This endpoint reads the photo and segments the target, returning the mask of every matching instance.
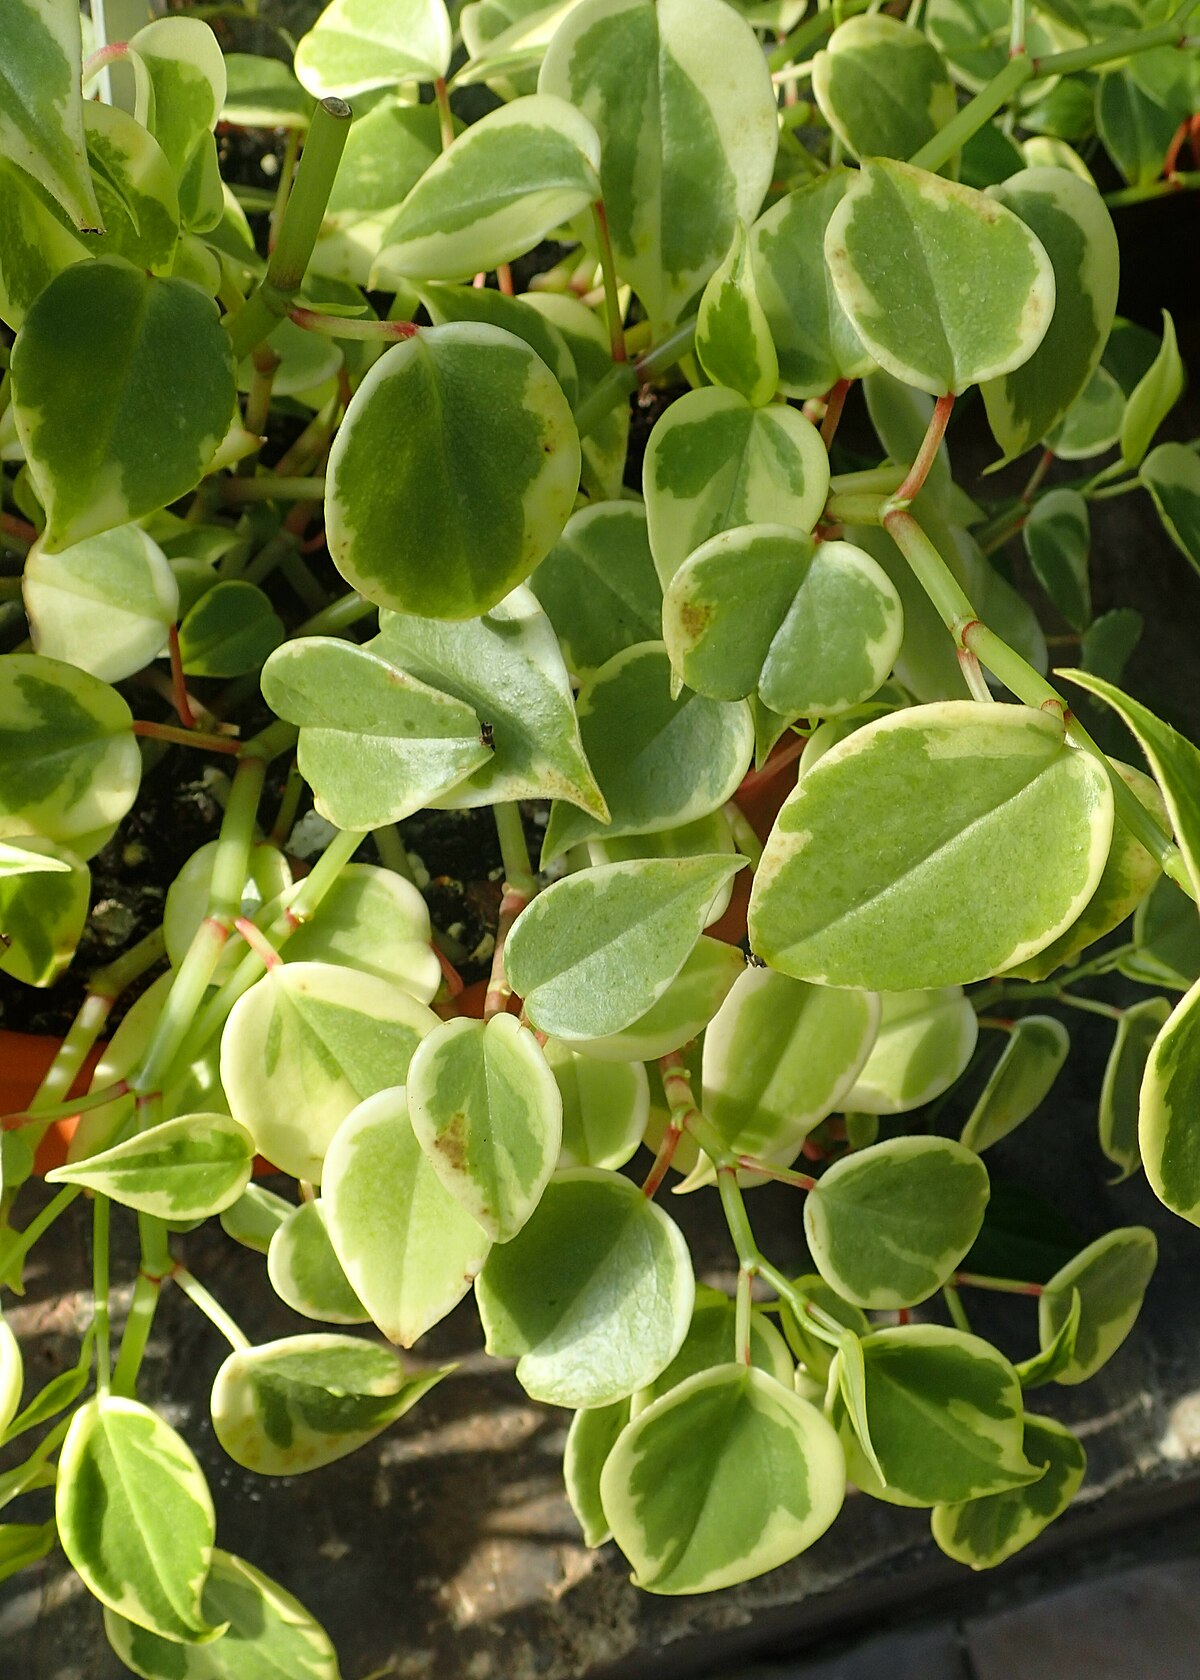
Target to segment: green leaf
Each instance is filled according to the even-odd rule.
[[[89,161],[106,231],[101,235],[84,235],[83,244],[95,256],[117,256],[157,274],[169,274],[177,260],[180,234],[180,206],[175,177],[169,160],[154,137],[128,113],[112,105],[89,101],[84,107],[84,125]]]
[[[834,1433],[818,1409],[763,1372],[731,1362],[691,1377],[643,1411],[621,1434],[601,1472],[601,1497],[616,1540],[634,1568],[634,1583],[651,1592],[676,1594],[713,1591],[761,1575],[810,1547],[836,1519],[844,1497],[845,1467]]]
[[[1143,615],[1131,609],[1119,607],[1101,616],[1084,633],[1081,649],[1081,667],[1111,682],[1119,682],[1129,659],[1139,643],[1144,626]]]
[[[1153,450],[1141,464],[1140,478],[1153,500],[1167,534],[1196,570],[1200,572],[1200,459],[1192,449],[1180,443],[1166,443]]]
[[[543,866],[577,844],[599,837],[611,838],[680,827],[720,809],[733,795],[749,767],[753,750],[753,722],[746,704],[727,704],[684,690],[673,698],[670,663],[661,642],[646,642],[624,649],[592,675],[577,700],[582,743],[609,811],[607,824],[573,804],[557,801],[552,806],[542,850]]]
[[[46,1178],[54,1183],[79,1184],[124,1205],[160,1219],[179,1220],[200,1219],[219,1212],[237,1200],[249,1183],[255,1150],[249,1131],[224,1114],[194,1114],[168,1120],[83,1161],[54,1169]]]
[[[848,1302],[874,1311],[910,1307],[928,1298],[951,1277],[978,1235],[989,1193],[988,1175],[977,1155],[962,1146],[940,1138],[896,1138],[852,1153],[828,1168],[805,1200],[804,1221],[809,1250],[822,1276]]]
[[[563,1462],[564,1479],[567,1498],[583,1532],[584,1543],[591,1548],[597,1548],[611,1538],[611,1528],[602,1506],[600,1494],[600,1477],[607,1458],[630,1417],[630,1400],[624,1399],[607,1406],[583,1409],[576,1412],[567,1434]]]
[[[721,1133],[729,1150],[756,1156],[781,1153],[798,1147],[806,1135],[839,1104],[861,1070],[876,1036],[880,1002],[870,993],[813,987],[762,967],[749,967],[739,977],[704,1035],[701,1105],[706,1117]]]
[[[148,73],[152,91],[150,128],[175,173],[184,228],[203,233],[215,228],[223,216],[224,202],[213,130],[225,98],[227,84],[223,57],[213,30],[200,18],[173,16],[155,19],[130,38],[129,45]]]
[[[1023,1390],[1028,1390],[1056,1380],[1073,1360],[1081,1321],[1082,1299],[1077,1288],[1073,1288],[1070,1294],[1069,1307],[1057,1330],[1036,1355],[1018,1363],[1015,1368]]]
[[[0,72],[0,152],[44,185],[80,229],[104,231],[84,147],[81,77],[82,46],[79,10],[73,0],[14,0],[6,7],[4,64]]]
[[[1059,424],[1048,434],[1045,442],[1063,460],[1090,459],[1111,447],[1119,437],[1125,406],[1124,394],[1112,374],[1103,366],[1098,366]]]
[[[996,121],[986,124],[965,142],[960,154],[960,177],[965,184],[979,190],[998,184],[1023,168],[1025,164],[1024,154],[1015,141],[1003,131]]]
[[[620,1062],[650,1062],[684,1046],[703,1032],[746,965],[741,950],[721,940],[700,936],[682,968],[651,1008],[627,1027],[606,1037],[578,1041],[577,1049],[587,1057]]]
[[[321,1181],[323,1156],[340,1124],[364,1098],[404,1082],[415,1045],[439,1024],[436,1015],[397,984],[327,963],[284,964],[271,970],[235,1003],[221,1039],[221,1078],[234,1116],[251,1132],[257,1149],[282,1170],[312,1183]]]
[[[601,183],[618,271],[632,286],[646,308],[656,338],[672,324],[729,251],[737,220],[752,221],[769,186],[777,148],[776,100],[759,43],[749,25],[719,0],[584,0],[564,18],[547,50],[539,79],[539,93],[557,95],[576,107],[595,127],[601,143]]]
[[[1175,117],[1140,87],[1126,68],[1107,71],[1099,77],[1095,97],[1095,118],[1097,130],[1105,148],[1130,186],[1148,188],[1162,172],[1165,156],[1171,144],[1176,124]]]
[[[284,638],[284,626],[264,592],[254,585],[239,579],[219,582],[190,608],[179,628],[179,641],[183,670],[189,675],[211,677],[233,677],[256,671]]]
[[[931,1519],[933,1537],[940,1549],[954,1560],[976,1570],[991,1569],[1026,1546],[1070,1505],[1086,1471],[1086,1453],[1075,1435],[1055,1420],[1027,1417],[1024,1429],[1024,1450],[1031,1463],[1044,1469],[1040,1479],[1027,1486],[964,1502],[934,1507]]]
[[[613,1169],[621,1167],[632,1157],[643,1138],[649,1112],[649,1087],[645,1068],[640,1063],[599,1061],[553,1039],[548,1039],[542,1049],[558,1085],[562,1107],[562,1142],[559,1160],[560,1167],[588,1166]]]
[[[59,1460],[55,1512],[60,1541],[72,1565],[94,1597],[130,1621],[184,1645],[218,1638],[223,1629],[207,1621],[200,1603],[212,1556],[215,1522],[212,1500],[202,1472],[186,1443],[161,1417],[137,1401],[102,1394],[84,1404],[74,1415]]]
[[[911,1325],[873,1332],[862,1340],[867,1415],[872,1443],[887,1481],[883,1484],[864,1456],[839,1396],[834,1401],[832,1418],[847,1451],[849,1476],[864,1492],[891,1503],[931,1507],[1024,1486],[1038,1479],[1039,1470],[1024,1457],[1021,1389],[1014,1368],[994,1347],[974,1335],[935,1325]]]
[[[780,1299],[780,1323],[789,1347],[809,1374],[824,1384],[837,1348],[818,1334],[808,1313],[797,1316],[785,1298]],[[847,1302],[817,1273],[796,1277],[793,1287],[813,1306],[851,1332],[850,1342],[870,1334],[871,1324],[861,1309]]]
[[[812,530],[823,508],[829,485],[828,457],[818,431],[795,409],[781,403],[755,409],[738,392],[711,387],[687,393],[672,404],[653,429],[644,462],[643,483],[654,564],[664,588],[693,551],[719,532],[750,524],[781,524],[804,532]]]
[[[47,1556],[57,1542],[56,1525],[52,1519],[40,1524],[0,1524],[0,1582]]]
[[[525,301],[556,328],[567,344],[576,367],[581,403],[606,378],[612,369],[611,344],[604,325],[597,313],[575,296],[548,292],[529,293]],[[594,423],[581,441],[584,477],[597,495],[616,499],[622,497],[631,419],[631,407],[619,401]]]
[[[226,1624],[226,1631],[211,1645],[181,1648],[105,1610],[105,1633],[119,1660],[144,1680],[276,1680],[283,1674],[291,1680],[339,1680],[338,1658],[328,1635],[298,1600],[246,1561],[215,1548],[203,1598],[204,1611],[213,1621]]]
[[[27,311],[52,278],[63,269],[82,259],[86,252],[85,239],[72,226],[49,194],[21,169],[0,154],[0,191],[4,195],[5,215],[0,224],[0,317],[14,332],[20,327]]]
[[[444,0],[335,0],[324,9],[313,28],[302,37],[296,52],[295,73],[306,90],[317,99],[332,95],[346,97],[375,88],[413,80],[430,82],[447,74],[451,55],[451,27]]]
[[[1140,1152],[1151,1187],[1168,1208],[1195,1224],[1200,1224],[1200,1143],[1195,1120],[1200,1094],[1200,984],[1194,985],[1173,1011],[1153,1045],[1141,1085],[1138,1136]]]
[[[1097,760],[1066,745],[1062,722],[1028,708],[949,701],[899,712],[868,724],[830,750],[803,778],[779,814],[755,878],[748,914],[752,947],[772,966],[813,983],[895,990],[969,983],[1042,950],[1076,918],[1096,888],[1112,838],[1113,800],[1107,777]],[[854,830],[845,828],[848,808],[859,815]]]
[[[730,1363],[738,1355],[736,1303],[721,1291],[698,1285],[689,1329],[682,1346],[670,1365],[650,1384],[636,1392],[631,1401],[631,1414],[634,1418],[663,1395],[696,1374]],[[750,1318],[749,1331],[750,1363],[787,1387],[792,1382],[793,1362],[782,1334],[765,1314],[753,1308]]]
[[[978,1037],[977,1016],[971,1003],[957,986],[934,990],[885,994],[882,998],[878,1032],[868,1058],[844,1100],[846,1110],[879,1114],[904,1113],[932,1101],[955,1083],[970,1062]]]
[[[20,1348],[12,1329],[4,1319],[0,1317],[0,1439],[4,1438],[19,1409],[23,1383],[23,1364]]]
[[[569,1041],[602,1038],[632,1024],[659,999],[683,966],[703,928],[713,899],[745,860],[704,856],[678,859],[652,859],[606,865],[566,877],[539,894],[515,922],[505,948],[505,966],[510,986],[523,998],[529,1019],[540,1030]]]
[[[504,1242],[516,1235],[534,1210],[558,1160],[562,1136],[562,1104],[558,1084],[532,1033],[506,1013],[484,1022],[464,1018],[444,1023],[425,1040],[414,1056],[407,1079],[409,1116],[418,1142],[439,1180],[493,1241]]]
[[[143,529],[130,523],[91,537],[56,554],[46,554],[38,544],[27,557],[22,582],[22,593],[34,646],[39,653],[71,664],[106,682],[117,683],[143,668],[163,650],[179,609],[179,588],[165,556],[156,542]]]
[[[829,220],[824,248],[838,298],[869,353],[894,376],[937,397],[1008,373],[1029,359],[1047,332],[1054,304],[1054,270],[1042,244],[1020,219],[994,199],[895,160],[873,159],[865,163]]]
[[[48,284],[26,316],[11,355],[14,416],[33,482],[49,519],[43,546],[52,553],[161,508],[195,487],[231,424],[235,395],[232,356],[213,301],[188,281],[150,276],[116,259],[104,259],[69,267]]]
[[[299,84],[288,65],[276,58],[232,51],[224,56],[227,84],[221,119],[238,127],[306,130],[312,117],[315,101]]]
[[[1128,468],[1138,467],[1160,425],[1183,391],[1185,380],[1185,372],[1178,348],[1173,320],[1168,312],[1163,310],[1163,341],[1154,361],[1138,382],[1127,402],[1120,432],[1121,459]]]
[[[304,1317],[335,1324],[357,1324],[369,1322],[371,1317],[348,1281],[329,1239],[322,1200],[317,1199],[292,1208],[273,1232],[267,1251],[267,1272],[272,1287],[283,1302]]]
[[[513,101],[476,121],[434,162],[416,184],[383,235],[378,267],[414,279],[461,279],[521,256],[600,197],[600,143],[592,123],[566,100],[542,93]]]
[[[653,1381],[678,1353],[690,1322],[695,1285],[687,1246],[677,1226],[629,1180],[599,1169],[578,1168],[559,1173],[550,1181],[534,1213],[514,1240],[493,1248],[476,1282],[476,1297],[490,1355],[517,1358],[516,1376],[532,1399],[571,1407],[608,1405]]]
[[[443,808],[466,808],[506,801],[550,796],[568,800],[602,820],[608,811],[584,753],[569,678],[553,628],[530,591],[521,587],[483,617],[452,624],[401,614],[383,614],[380,633],[367,647],[410,676],[471,706],[481,721],[490,727],[493,751],[489,760],[476,772],[433,803]]]
[[[1094,186],[1064,169],[1038,168],[1023,170],[992,190],[994,198],[1016,214],[1041,243],[1053,266],[1054,288],[1053,316],[1040,344],[1023,364],[982,388],[990,426],[1006,460],[1014,459],[1039,442],[1066,416],[1095,373],[1114,318],[1119,276],[1119,255],[1116,234],[1104,202]]]
[[[378,605],[431,617],[463,619],[487,612],[530,574],[558,538],[571,511],[581,471],[576,429],[561,389],[538,356],[514,335],[482,324],[458,323],[426,329],[380,357],[356,391],[329,457],[326,515],[331,554],[345,580]]]
[[[1118,1021],[1114,1042],[1106,1064],[1099,1105],[1099,1141],[1104,1154],[1119,1170],[1117,1182],[1129,1177],[1141,1167],[1138,1128],[1140,1091],[1154,1043],[1170,1015],[1170,1003],[1163,997],[1151,997],[1125,1008]]]
[[[1018,1018],[991,1073],[962,1130],[960,1142],[980,1153],[1013,1131],[1040,1107],[1053,1085],[1070,1049],[1070,1035],[1057,1019],[1042,1014]]]
[[[704,289],[697,318],[696,355],[712,383],[734,389],[756,408],[771,402],[779,383],[779,366],[770,328],[757,294],[745,223],[738,221],[732,247]]]
[[[108,832],[89,849],[85,842],[115,825],[134,803],[142,764],[127,703],[114,689],[74,667],[40,655],[7,654],[0,661],[0,837],[20,837],[32,830],[52,841],[90,851],[99,849]]]
[[[199,848],[185,862],[167,892],[163,918],[163,932],[167,956],[176,969],[183,963],[195,936],[209,911],[214,871],[219,853],[219,841],[212,841]],[[260,917],[264,907],[292,885],[292,871],[284,852],[266,842],[255,841],[250,848],[246,878],[243,884],[237,914],[250,920]],[[232,940],[222,953],[212,982],[219,985],[229,978],[246,953]]]
[[[0,971],[28,985],[45,986],[52,984],[72,960],[87,919],[91,885],[90,871],[74,852],[34,836],[26,837],[23,858],[37,858],[40,867],[5,871],[0,865]]]
[[[1157,1261],[1157,1243],[1153,1233],[1145,1227],[1135,1226],[1112,1231],[1085,1249],[1050,1279],[1039,1300],[1039,1335],[1043,1348],[1051,1341],[1070,1312],[1075,1290],[1082,1304],[1073,1358],[1055,1380],[1069,1386],[1085,1381],[1105,1365],[1131,1332]]]
[[[595,502],[572,515],[557,543],[530,578],[530,586],[553,626],[569,669],[578,677],[586,678],[627,647],[660,638],[662,595],[649,546],[646,510],[640,503],[629,501]]]
[[[1147,708],[1105,680],[1077,669],[1060,673],[1109,705],[1134,735],[1161,790],[1176,839],[1194,889],[1200,893],[1200,751]]]
[[[405,1091],[395,1085],[360,1105],[339,1129],[328,1153],[323,1197],[328,1233],[347,1278],[378,1327],[391,1341],[407,1347],[445,1316],[468,1291],[492,1244],[481,1226],[447,1189],[422,1150],[411,1121]]]
[[[1037,500],[1026,521],[1022,533],[1026,551],[1036,576],[1054,604],[1073,628],[1083,632],[1092,618],[1089,573],[1090,527],[1087,503],[1076,491],[1056,488]]]
[[[251,1182],[238,1200],[220,1214],[220,1225],[227,1235],[240,1244],[264,1255],[269,1252],[270,1243],[275,1233],[294,1210],[291,1203]]]
[[[672,576],[663,604],[663,635],[674,670],[693,690],[726,701],[757,692],[764,704],[781,715],[815,717],[844,712],[871,696],[883,683],[898,656],[903,636],[903,614],[898,594],[887,575],[871,557],[847,541],[824,541],[815,546],[805,533],[784,526],[756,524],[721,533],[700,546]]]
[[[948,60],[959,84],[975,93],[1008,63],[1010,16],[1007,0],[932,0],[923,18],[923,27]],[[1032,55],[1048,54],[1064,44],[1055,33],[1050,8],[1039,8],[1027,18],[1026,49]]]
[[[431,1003],[442,981],[441,967],[432,943],[428,908],[418,889],[393,871],[366,864],[346,865],[312,917],[290,934],[282,952],[285,961],[329,962],[400,984],[422,1003]],[[287,893],[288,901],[295,896],[298,886]]]
[[[820,178],[784,196],[758,219],[751,230],[750,241],[756,289],[778,356],[780,390],[789,397],[822,397],[838,379],[860,377],[874,366],[839,302],[824,257],[823,239],[830,217],[854,178],[850,170],[838,164]]]
[[[301,637],[275,650],[262,671],[263,697],[278,716],[300,726],[297,763],[313,791],[318,811],[337,827],[348,829],[374,828],[409,817],[487,763],[492,753],[480,733],[479,719],[470,705],[414,679],[378,653],[332,637]]]
[[[646,858],[685,857],[723,853],[732,858],[737,852],[727,814],[727,806],[703,818],[680,827],[613,839],[604,834],[588,842],[588,856],[592,865]],[[709,911],[707,926],[713,925],[726,913],[732,897],[733,884],[731,879],[718,895]]]
[[[28,1430],[50,1420],[72,1405],[92,1379],[94,1324],[83,1335],[76,1365],[63,1371],[46,1383],[23,1410],[13,1417],[3,1433],[6,1442],[10,1442]],[[4,1365],[5,1355],[0,1351],[0,1367],[5,1369],[5,1381],[12,1380],[12,1367]],[[0,1330],[0,1345],[4,1340],[4,1332]]]
[[[396,1352],[360,1338],[329,1333],[314,1333],[285,1338],[229,1354],[217,1373],[211,1396],[212,1423],[219,1444],[236,1463],[260,1475],[283,1476],[303,1473],[337,1461],[360,1448],[401,1416],[445,1376],[451,1367],[408,1373]]]
[[[578,405],[578,379],[573,357],[563,334],[545,314],[533,307],[529,297],[511,297],[491,287],[427,283],[418,287],[418,294],[434,325],[444,325],[451,322],[481,322],[508,332],[528,344],[552,372],[573,410]]]
[[[906,158],[919,151],[953,116],[957,107],[956,93],[940,54],[921,31],[883,13],[849,18],[834,30],[827,48],[817,53],[812,63],[812,90],[822,116],[854,156]]]

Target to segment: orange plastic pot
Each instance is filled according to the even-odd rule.
[[[48,1036],[0,1030],[0,1113],[18,1113],[27,1108],[60,1049],[61,1041]],[[52,1123],[38,1150],[35,1161],[36,1172],[43,1174],[64,1163],[69,1142],[77,1124],[77,1117],[69,1117]],[[105,1046],[98,1043],[88,1055],[68,1094],[74,1096],[84,1093]]]

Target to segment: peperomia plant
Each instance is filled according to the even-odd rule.
[[[237,1464],[274,1476],[329,1466],[392,1424],[444,1375],[401,1356],[473,1289],[488,1344],[533,1398],[571,1409],[566,1488],[590,1545],[614,1537],[644,1589],[691,1594],[746,1580],[802,1552],[835,1521],[846,1487],[930,1512],[936,1544],[976,1569],[1009,1557],[1066,1508],[1085,1471],[1079,1440],[1026,1397],[1092,1377],[1129,1334],[1156,1260],[1148,1229],[1112,1230],[1048,1273],[997,1277],[980,1240],[990,1194],[984,1155],[1044,1101],[1070,1047],[1060,1005],[1113,1018],[1098,1143],[1123,1176],[1142,1166],[1166,1206],[1200,1224],[1200,754],[1116,684],[1140,628],[1127,608],[1093,616],[1088,569],[1091,505],[1144,487],[1172,540],[1200,569],[1200,462],[1192,445],[1153,442],[1184,381],[1170,317],[1159,341],[1116,314],[1117,237],[1089,167],[1099,137],[1127,182],[1108,203],[1182,188],[1200,60],[1183,6],[931,0],[906,20],[890,11],[718,0],[334,0],[286,62],[223,50],[208,23],[175,11],[114,42],[69,0],[2,0],[0,317],[13,335],[0,392],[0,612],[0,970],[43,987],[69,964],[88,912],[89,867],[136,801],[146,755],[201,750],[227,769],[220,836],[186,863],[157,928],[90,980],[76,1021],[28,1110],[5,1117],[0,1283],[20,1294],[26,1257],[82,1193],[94,1218],[94,1315],[76,1367],[24,1402],[21,1353],[0,1320],[0,1435],[43,1434],[0,1480],[3,1503],[54,1487],[54,1516],[0,1524],[0,1575],[63,1546],[125,1664],[142,1676],[336,1675],[334,1649],[306,1609],[215,1540],[213,1503],[190,1447],[137,1393],[160,1290],[178,1286],[231,1344],[211,1389],[215,1435]],[[397,823],[493,808],[504,872],[489,978],[474,1011],[415,885]],[[269,1287],[318,1329],[256,1347],[186,1264],[186,1229],[210,1217],[264,1258]],[[686,1241],[657,1196],[673,1170],[681,1192],[715,1186],[738,1265],[733,1295],[696,1285]],[[953,479],[945,438],[957,400],[978,387],[1001,463],[1032,462],[1023,490],[976,501]],[[961,1288],[1036,1297],[1038,1351],[1016,1362],[970,1329]],[[810,1263],[797,1278],[761,1250],[750,1191],[770,1179],[795,1187]],[[284,136],[275,194],[221,180],[216,123]],[[1018,539],[1080,662],[1053,674],[1036,614],[991,560]],[[142,1256],[118,1348],[110,1318],[109,1230],[135,1214]],[[24,1212],[37,1147],[55,1119],[80,1116],[51,1198]],[[308,787],[328,845],[303,877],[285,845]],[[1073,710],[1126,724],[1147,768],[1109,759]],[[83,1098],[71,1087],[115,1008],[154,973],[118,1025]],[[1124,1010],[1085,989],[1115,969],[1148,989]],[[873,442],[847,450],[838,423],[860,387]],[[295,1182],[293,1197],[251,1183],[256,1155]],[[638,469],[632,394],[658,411]],[[278,809],[263,797],[270,765],[294,757]],[[746,812],[795,783],[761,835]],[[644,1142],[654,1155],[641,1183],[621,1171]],[[266,258],[244,211],[268,213]]]

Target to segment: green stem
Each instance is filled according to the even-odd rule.
[[[444,153],[454,142],[454,121],[450,103],[447,83],[445,77],[436,77],[433,84],[434,94],[438,113],[441,148]]]
[[[1026,0],[1010,0],[1011,14],[1009,50],[1010,58],[1017,58],[1026,52]]]
[[[315,109],[293,185],[264,278],[249,299],[226,323],[236,360],[240,361],[263,341],[286,314],[301,285],[318,236],[349,131],[352,113],[349,105],[337,97],[322,100]]]
[[[530,860],[519,805],[514,802],[502,802],[492,807],[500,845],[506,887],[531,899],[537,893],[537,882]]]
[[[736,1293],[735,1328],[735,1359],[748,1368],[751,1364],[751,1319],[753,1279],[757,1268],[757,1251],[754,1265],[743,1264],[739,1268]]]
[[[666,372],[690,353],[694,344],[697,321],[693,318],[675,329],[631,364],[617,362],[580,405],[575,415],[577,431],[581,437],[586,436],[622,398],[626,398],[642,383],[647,382]]]
[[[1086,46],[1045,56],[1034,61],[1038,80],[1053,76],[1067,76],[1159,47],[1177,45],[1185,33],[1185,25],[1200,0],[1185,0],[1173,16],[1160,25],[1113,34]]]
[[[324,477],[303,477],[289,478],[267,473],[251,478],[229,478],[221,480],[218,487],[220,500],[227,505],[234,506],[263,501],[320,501],[324,498],[326,481]]]
[[[787,35],[784,40],[776,45],[767,56],[768,67],[773,71],[784,69],[833,30],[836,23],[868,9],[874,0],[844,0],[837,13],[829,6],[819,10]]]
[[[1123,207],[1171,196],[1179,192],[1200,189],[1200,171],[1186,172],[1173,172],[1164,179],[1139,186],[1131,186],[1105,194],[1104,201],[1109,208]]]
[[[111,1202],[107,1196],[98,1193],[93,1204],[93,1319],[96,1335],[96,1372],[97,1390],[102,1395],[108,1394],[111,1378],[109,1280],[109,1249]]]
[[[14,1270],[45,1233],[82,1192],[82,1186],[68,1185],[62,1188],[23,1231],[12,1233],[12,1241],[6,1246],[0,1243],[0,1275],[6,1280],[11,1278]]]
[[[1028,1296],[1040,1296],[1043,1292],[1043,1285],[1004,1278],[995,1278],[978,1274],[960,1272],[954,1275],[953,1285],[978,1288],[997,1292]]]
[[[909,159],[914,166],[935,172],[945,165],[994,115],[1018,93],[1021,87],[1042,71],[1035,71],[1035,61],[1025,54],[1011,59],[984,88],[962,107],[950,121]]]
[[[965,1334],[971,1334],[970,1323],[962,1303],[958,1290],[952,1284],[946,1284],[942,1290],[942,1296],[954,1327]]]
[[[341,636],[377,610],[376,604],[368,601],[353,591],[338,598],[301,625],[295,633],[297,637],[322,635]]]
[[[251,1346],[249,1339],[226,1311],[188,1269],[182,1266],[176,1266],[172,1273],[173,1280],[192,1303],[207,1317],[226,1339],[234,1351],[244,1351]]]
[[[112,1377],[112,1391],[117,1397],[131,1398],[135,1392],[138,1375],[161,1293],[162,1279],[139,1270],[125,1323],[117,1361]]]
[[[897,491],[907,475],[908,469],[905,465],[891,465],[835,475],[830,479],[830,496],[849,494],[870,494],[882,497],[891,496]],[[882,523],[882,512],[879,518],[871,522]]]
[[[730,1234],[742,1269],[752,1274],[757,1271],[761,1257],[749,1221],[741,1188],[737,1183],[736,1168],[731,1165],[723,1165],[717,1168],[717,1185]],[[688,1131],[693,1129],[689,1120]]]
[[[339,339],[401,341],[417,336],[421,330],[415,323],[405,320],[390,321],[326,315],[300,306],[293,306],[288,312],[291,322],[303,329],[327,337]]]
[[[961,630],[967,624],[978,623],[972,605],[934,545],[913,516],[909,512],[900,511],[886,516],[885,527],[958,645],[962,645]]]
[[[625,364],[628,360],[619,296],[619,286],[605,205],[601,199],[591,205],[599,250],[603,280],[606,313],[613,364]]]

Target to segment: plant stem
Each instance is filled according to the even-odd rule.
[[[823,39],[834,27],[836,23],[868,9],[872,0],[844,0],[840,8],[823,7],[792,31],[767,54],[767,63],[771,70],[782,70],[800,55]]]
[[[1036,1297],[1044,1292],[1042,1285],[1038,1284],[963,1272],[958,1272],[953,1279],[953,1287],[971,1287],[1005,1293]]]
[[[1113,208],[1137,204],[1170,196],[1178,192],[1200,189],[1200,171],[1182,172],[1172,171],[1163,179],[1139,186],[1132,186],[1116,190],[1104,195],[1104,202],[1108,207]]]
[[[672,1112],[653,1162],[642,1186],[643,1193],[649,1200],[654,1197],[665,1178],[674,1158],[683,1130]]]
[[[889,500],[884,509],[884,525],[893,512],[906,511],[922,489],[937,457],[955,401],[954,393],[948,393],[938,398],[916,457],[900,487]]]
[[[449,99],[447,83],[445,77],[436,77],[433,83],[434,96],[438,112],[441,147],[444,153],[454,142],[454,121]]]
[[[286,134],[284,155],[280,167],[280,175],[270,216],[268,239],[268,254],[275,249],[293,184],[302,136],[300,129],[292,129]]]
[[[263,341],[286,314],[301,285],[317,239],[349,131],[351,107],[339,98],[322,99],[315,109],[296,175],[264,278],[246,303],[226,320],[235,359],[240,361]]]
[[[1025,54],[1011,59],[994,78],[957,112],[955,116],[908,160],[914,166],[935,172],[945,165],[1035,74],[1035,61]]]
[[[207,1317],[226,1339],[234,1351],[244,1351],[251,1346],[249,1339],[226,1311],[186,1267],[176,1266],[172,1273],[173,1280],[193,1304]]]
[[[336,339],[370,340],[375,339],[399,341],[417,336],[422,330],[416,323],[404,320],[390,321],[328,315],[300,306],[293,306],[287,313],[294,324],[305,330]]]
[[[501,802],[492,807],[501,850],[506,890],[523,893],[530,899],[536,894],[537,884],[528,852],[519,805],[515,802]]]
[[[45,1233],[82,1192],[82,1186],[68,1185],[62,1188],[23,1231],[11,1233],[11,1242],[5,1245],[0,1240],[0,1275],[11,1289],[14,1266],[19,1264]]]
[[[320,501],[324,499],[326,482],[324,476],[302,477],[284,477],[273,474],[261,474],[251,478],[227,478],[220,481],[218,488],[219,498],[225,505],[234,506],[263,501]]]
[[[751,1366],[751,1318],[753,1278],[757,1269],[757,1249],[755,1265],[742,1264],[739,1268],[736,1293],[735,1324],[735,1344],[736,1360],[747,1367]]]
[[[242,743],[235,738],[226,735],[187,729],[150,720],[134,719],[131,732],[136,736],[238,757],[242,750]]]
[[[111,1378],[109,1283],[109,1247],[111,1203],[108,1197],[97,1193],[93,1205],[93,1318],[96,1334],[96,1372],[97,1390],[102,1395],[108,1394]]]
[[[747,1155],[739,1155],[735,1163],[739,1169],[753,1172],[774,1181],[780,1182],[805,1191],[811,1191],[817,1187],[817,1180],[812,1176],[786,1168],[766,1163]]]
[[[820,427],[820,434],[827,451],[831,446],[837,430],[852,381],[848,379],[839,379],[826,396],[826,411]]]
[[[139,1271],[135,1284],[122,1336],[117,1362],[112,1375],[112,1392],[119,1397],[131,1398],[135,1391],[136,1381],[154,1318],[163,1281]]]
[[[613,364],[625,364],[628,360],[619,296],[619,287],[606,210],[602,200],[596,200],[591,207],[597,236],[603,279],[605,306]]]
[[[483,1014],[485,1020],[504,1012],[513,993],[505,972],[504,954],[508,936],[516,920],[531,901],[533,894],[515,890],[507,883],[501,902],[489,979],[486,990]]]
[[[641,383],[645,383],[667,371],[688,354],[694,345],[696,322],[694,318],[675,329],[633,363],[616,363],[578,407],[575,416],[577,430],[580,437],[586,436],[622,398],[627,398]]]

